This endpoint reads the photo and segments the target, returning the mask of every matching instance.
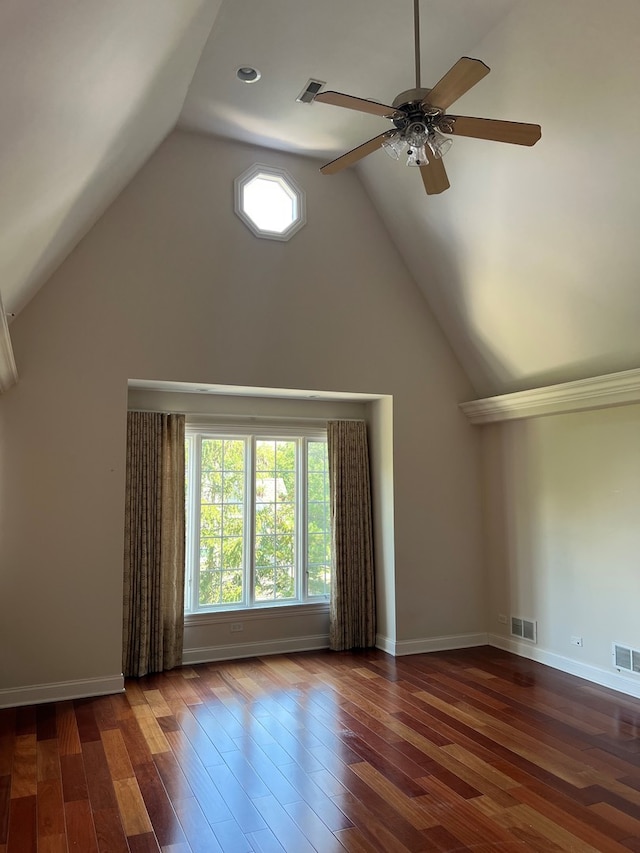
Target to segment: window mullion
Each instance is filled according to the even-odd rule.
[[[244,596],[247,607],[253,607],[255,600],[255,490],[256,441],[255,435],[251,435],[247,440],[245,469],[246,470],[245,505],[245,560],[244,577],[246,590]]]
[[[190,519],[190,540],[192,545],[190,558],[191,562],[190,583],[190,607],[193,613],[199,609],[200,568],[200,559],[201,503],[201,435],[195,435],[192,444],[190,458],[189,493]]]
[[[298,453],[299,457],[298,466],[298,495],[296,503],[296,510],[298,517],[297,525],[298,529],[297,544],[296,567],[298,578],[298,597],[300,601],[306,601],[308,592],[307,561],[307,532],[308,526],[307,487],[307,437],[302,437],[298,442]]]

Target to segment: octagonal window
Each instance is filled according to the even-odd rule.
[[[238,215],[257,236],[270,239],[287,240],[305,224],[305,200],[304,193],[286,171],[258,164],[251,167],[235,180],[235,210]]]

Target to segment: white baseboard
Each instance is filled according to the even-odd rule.
[[[487,645],[489,636],[485,633],[472,633],[470,634],[453,635],[400,641],[394,641],[389,638],[378,635],[376,639],[376,647],[394,656],[401,656],[439,651],[445,651]]]
[[[13,688],[0,689],[0,708],[69,700],[124,692],[124,679],[123,674],[98,678],[93,678]]]
[[[580,662],[546,650],[535,645],[513,638],[492,634],[488,634],[488,641],[490,645],[526,658],[542,663],[551,667],[602,686],[607,687],[635,698],[640,698],[640,678],[631,678],[615,671],[610,671],[603,668]]]
[[[207,647],[184,649],[182,661],[184,665],[262,656],[323,649],[329,647],[329,635],[315,635],[268,641],[229,644]]]
[[[395,643],[394,641],[387,637],[379,634],[377,634],[375,640],[375,647],[391,655],[394,655]]]

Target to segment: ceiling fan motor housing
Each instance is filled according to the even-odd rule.
[[[431,90],[427,88],[413,88],[402,92],[393,100],[392,105],[395,108],[400,109],[414,103],[421,103]]]

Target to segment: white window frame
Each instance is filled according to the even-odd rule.
[[[189,444],[186,499],[187,507],[187,522],[185,560],[185,616],[258,610],[328,603],[330,595],[310,595],[308,589],[307,549],[308,529],[307,490],[307,447],[310,441],[327,441],[326,427],[304,425],[262,424],[234,424],[213,422],[186,424],[185,439]],[[243,582],[243,601],[231,604],[200,605],[198,598],[199,583],[200,523],[201,442],[205,438],[239,439],[248,441],[245,450],[245,496]],[[255,570],[255,440],[296,440],[297,465],[296,470],[296,493],[298,497],[295,509],[295,597],[290,599],[255,600],[254,593]]]
[[[304,191],[286,170],[276,167],[258,163],[253,165],[234,180],[234,208],[237,215],[253,233],[257,237],[279,241],[287,241],[306,224],[306,197]],[[276,182],[292,200],[292,211],[293,217],[291,222],[283,231],[277,231],[259,226],[253,218],[246,212],[244,202],[244,188],[256,178],[262,178]]]

